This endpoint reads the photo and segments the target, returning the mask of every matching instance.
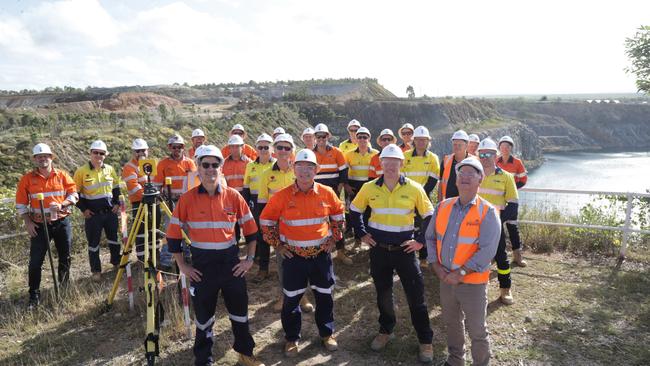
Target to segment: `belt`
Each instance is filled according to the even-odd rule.
[[[112,208],[103,208],[105,209],[96,210],[92,210],[93,213],[96,214],[103,214],[107,213],[112,212]]]
[[[375,244],[378,247],[384,249],[388,251],[403,251],[403,247],[400,246],[400,245],[380,243],[379,242]]]

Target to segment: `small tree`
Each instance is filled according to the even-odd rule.
[[[638,90],[646,93],[650,93],[650,26],[640,26],[633,37],[625,39],[626,54],[632,63],[631,67],[625,68],[626,72],[634,74],[637,78],[636,83]]]
[[[413,86],[409,85],[406,90],[406,92],[408,99],[414,99],[415,97],[415,92]]]

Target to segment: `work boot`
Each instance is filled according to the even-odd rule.
[[[255,283],[260,283],[269,278],[270,277],[268,269],[266,270],[259,269],[255,277],[254,277],[252,281]]]
[[[418,357],[420,362],[425,363],[429,363],[433,362],[433,351],[432,344],[420,344],[419,347],[419,353]]]
[[[379,351],[384,349],[390,340],[394,338],[394,334],[389,334],[379,333],[373,340],[371,344],[371,349],[375,351]]]
[[[343,264],[348,265],[352,265],[353,263],[352,259],[345,254],[345,249],[338,249],[337,252],[336,259]]]
[[[420,265],[421,269],[427,269],[429,265],[428,264],[427,260],[425,259],[420,259]]]
[[[525,267],[527,266],[527,262],[523,259],[522,253],[522,249],[517,249],[513,251],[513,261],[520,267]]]
[[[324,346],[328,351],[336,351],[338,348],[338,344],[336,340],[333,336],[329,336],[327,337],[323,337],[322,339],[322,343]]]
[[[505,305],[512,305],[514,302],[513,296],[512,296],[510,288],[501,288],[500,291],[500,301]]]
[[[29,295],[28,308],[30,310],[37,308],[40,303],[40,290],[32,290],[34,291],[29,291]]]
[[[281,294],[277,302],[274,304],[273,309],[276,312],[281,312],[283,305],[283,295]]]
[[[91,278],[93,282],[100,282],[101,280],[101,272],[94,272],[91,274]]]
[[[238,364],[242,366],[265,366],[263,363],[258,360],[253,356],[247,356],[245,355],[240,353],[239,356]]]
[[[287,341],[285,344],[284,351],[284,355],[287,357],[291,358],[297,356],[298,352],[298,342],[296,341]]]
[[[301,311],[305,313],[309,313],[313,311],[314,310],[314,306],[313,305],[306,296],[304,293],[300,301],[300,305]]]

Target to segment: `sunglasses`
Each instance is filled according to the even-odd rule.
[[[277,145],[279,146],[275,146],[276,150],[281,151],[291,151],[293,147],[287,146]]]
[[[259,146],[255,147],[259,150],[260,150],[264,151],[269,150],[269,146]]]
[[[171,149],[176,150],[181,150],[185,147],[182,145],[173,145],[172,144]]]
[[[147,150],[145,149],[139,149],[134,151],[136,152],[134,153],[143,153]]]
[[[316,137],[315,135],[316,139],[327,139],[328,136],[326,135],[316,135]]]
[[[403,131],[402,130],[401,135],[405,136],[409,136],[413,135],[413,132],[409,131]]]
[[[483,159],[484,158],[490,158],[496,155],[495,153],[489,152],[487,153],[479,153],[479,158]]]
[[[219,168],[220,164],[221,163],[214,163],[202,162],[201,164],[202,168],[207,169],[209,169],[211,167],[215,169]]]
[[[244,132],[238,131],[234,131],[230,133],[233,135],[237,135],[242,136],[244,135]]]
[[[102,151],[93,151],[91,152],[95,155],[99,155],[102,156],[106,155],[106,153]]]
[[[357,140],[365,140],[369,139],[369,136],[365,135],[359,135],[361,136],[356,136]]]
[[[388,142],[393,141],[393,138],[381,138],[381,141]]]

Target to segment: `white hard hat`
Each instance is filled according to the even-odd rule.
[[[256,144],[263,141],[266,141],[270,143],[273,143],[273,138],[269,135],[265,133],[262,133],[256,140]]]
[[[273,142],[274,145],[280,142],[287,142],[291,144],[294,149],[295,147],[295,145],[293,139],[291,135],[284,133],[286,134],[281,134],[277,136],[276,137]]]
[[[401,136],[401,131],[404,129],[409,129],[414,130],[414,126],[410,123],[406,123],[402,125],[398,131],[398,132]]]
[[[53,154],[50,148],[47,144],[43,143],[37,143],[33,148],[33,156],[41,154],[48,154],[53,155]]]
[[[132,149],[135,150],[147,149],[149,148],[147,143],[144,139],[138,138],[137,138],[133,141],[132,145]]]
[[[172,135],[168,140],[168,145],[174,144],[178,144],[185,145],[185,142],[183,138],[179,135]]]
[[[301,139],[304,135],[314,135],[315,133],[314,129],[312,127],[308,127],[304,129],[301,135]]]
[[[214,145],[204,145],[196,149],[195,156],[196,159],[200,159],[207,156],[213,156],[217,158],[220,162],[223,162],[223,156],[220,149],[218,148]]]
[[[97,141],[93,141],[90,146],[90,151],[95,150],[97,150],[107,152],[107,148],[106,144],[103,141],[99,140],[95,140]]]
[[[368,134],[366,135],[371,136],[371,134],[368,128],[364,127],[360,127],[356,132],[356,135],[363,134]]]
[[[296,163],[302,161],[304,161],[312,163],[316,165],[318,164],[317,161],[315,154],[312,150],[308,149],[302,149],[296,154],[295,161]]]
[[[476,143],[480,142],[480,139],[478,135],[476,134],[471,134],[467,137],[469,138],[469,142],[478,142]]]
[[[430,139],[431,139],[431,137],[429,133],[429,130],[424,126],[418,126],[414,131],[413,137],[416,138],[420,137],[424,137]]]
[[[235,130],[240,130],[244,132],[245,132],[245,130],[243,126],[244,125],[239,124],[235,124],[231,129],[231,132]]]
[[[361,127],[361,123],[357,120],[355,119],[353,119],[348,123],[347,128],[347,129],[351,129],[349,128],[353,126]]]
[[[514,141],[511,137],[506,135],[506,136],[501,137],[499,140],[499,145],[503,142],[507,142],[511,144],[511,146],[514,146]]]
[[[286,133],[284,129],[282,127],[278,127],[274,129],[273,134],[274,135],[278,134],[282,134]]]
[[[463,130],[459,130],[455,132],[454,132],[452,136],[451,140],[463,140],[467,142],[469,141],[469,137],[467,133]]]
[[[234,134],[236,135],[231,135],[228,140],[228,145],[244,145],[244,142],[242,137],[238,135]]]
[[[320,123],[315,126],[314,131],[315,134],[320,132],[321,133],[327,133],[328,135],[332,135],[331,134],[328,128],[325,124]]]
[[[456,164],[455,168],[457,175],[459,171],[463,166],[471,166],[475,169],[482,175],[484,175],[484,172],[483,167],[479,160],[473,157],[468,157],[463,160],[459,163]]]
[[[491,150],[495,152],[499,151],[498,150],[497,145],[491,138],[485,138],[480,142],[478,146],[478,150]]]
[[[192,131],[192,135],[191,136],[192,138],[197,137],[205,137],[205,134],[203,130],[199,129],[196,129]]]
[[[394,144],[389,144],[383,148],[380,155],[380,159],[387,158],[397,158],[403,160],[404,160],[404,156],[403,152],[400,147]]]

